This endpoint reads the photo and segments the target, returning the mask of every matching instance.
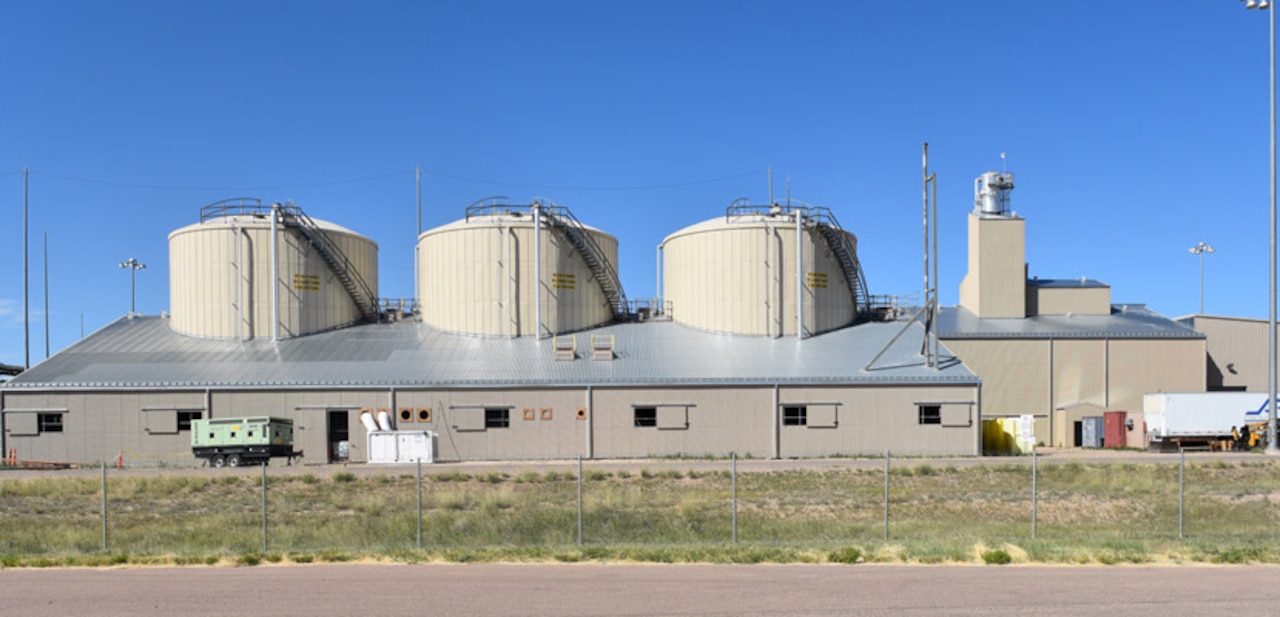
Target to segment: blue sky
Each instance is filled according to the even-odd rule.
[[[149,266],[137,274],[137,310],[152,315],[168,309],[167,233],[198,220],[199,207],[231,196],[294,201],[313,216],[351,228],[379,243],[382,297],[411,297],[416,219],[415,166],[423,170],[424,229],[460,219],[467,204],[489,195],[508,195],[515,204],[546,196],[619,238],[622,281],[632,299],[655,294],[654,248],[671,231],[717,216],[738,196],[765,203],[771,166],[776,193],[830,208],[860,240],[860,256],[873,294],[919,294],[921,279],[920,150],[925,141],[939,182],[941,298],[954,305],[965,264],[966,226],[975,176],[1006,163],[1017,179],[1012,208],[1026,218],[1029,272],[1042,278],[1094,277],[1111,285],[1113,301],[1145,303],[1171,317],[1198,311],[1199,261],[1186,250],[1202,240],[1217,248],[1206,260],[1206,313],[1259,318],[1267,317],[1269,87],[1268,15],[1233,0],[1108,1],[724,2],[110,2],[0,2],[0,291],[0,363],[23,364],[22,168],[29,168],[31,360],[43,360],[46,318],[53,352],[129,311],[129,274],[117,265],[133,256]],[[44,315],[42,236],[48,233],[49,315]]]

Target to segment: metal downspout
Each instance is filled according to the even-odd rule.
[[[593,386],[588,385],[586,391],[586,434],[585,434],[587,458],[594,459],[594,420],[593,397]]]
[[[272,334],[272,343],[279,342],[279,326],[280,318],[279,295],[279,269],[278,236],[279,202],[272,205],[271,230],[271,248],[272,258],[271,262],[272,294],[272,311],[273,315]]]
[[[540,214],[541,206],[535,201],[532,206],[534,213],[534,244],[535,278],[534,284],[535,302],[535,338],[540,341],[542,337],[542,324],[541,307],[542,290],[541,259],[541,218]]]
[[[1055,359],[1055,352],[1056,342],[1054,338],[1050,336],[1049,341],[1048,381],[1049,385],[1049,442],[1051,447],[1054,443],[1054,414],[1057,409],[1056,398]]]
[[[804,291],[803,268],[803,247],[802,243],[803,225],[803,218],[798,207],[794,212],[796,224],[796,283],[797,297],[796,301],[797,319],[797,329],[796,338],[801,341],[804,337],[804,308],[803,295]]]
[[[779,384],[775,383],[773,387],[773,403],[771,415],[771,421],[772,443],[773,449],[772,458],[776,460],[781,458],[780,429],[779,425],[780,405],[780,391]]]
[[[204,394],[205,410],[209,419],[213,419],[212,393],[210,388],[206,387]]]

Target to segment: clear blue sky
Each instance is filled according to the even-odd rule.
[[[464,206],[487,195],[508,195],[515,204],[546,196],[619,238],[622,281],[633,299],[655,294],[654,247],[673,230],[720,215],[736,197],[767,200],[767,168],[774,168],[775,192],[828,207],[860,238],[860,255],[873,294],[919,294],[921,279],[920,149],[927,140],[939,185],[942,301],[954,305],[965,268],[966,220],[975,175],[1001,166],[1001,151],[1017,178],[1012,207],[1026,218],[1029,272],[1042,278],[1090,277],[1111,284],[1113,301],[1145,303],[1172,317],[1198,308],[1198,261],[1186,249],[1203,240],[1218,250],[1206,260],[1206,313],[1267,317],[1268,185],[1268,16],[1235,0],[1105,1],[727,2],[271,2],[50,1],[0,3],[0,358],[0,362],[23,363],[22,172],[30,168],[31,359],[44,359],[43,233],[48,233],[49,327],[55,351],[129,311],[129,274],[117,264],[133,256],[149,266],[137,275],[137,310],[150,315],[169,309],[167,233],[198,220],[199,207],[230,196],[294,201],[313,216],[347,226],[379,243],[382,297],[411,297],[416,218],[414,167],[422,166],[425,229],[462,218]]]

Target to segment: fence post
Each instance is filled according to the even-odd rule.
[[[1037,535],[1038,505],[1038,494],[1037,490],[1038,470],[1038,457],[1036,449],[1033,446],[1032,455],[1032,484],[1031,488],[1032,496],[1032,510],[1031,533],[1032,539],[1036,539]]]
[[[101,462],[101,499],[102,549],[104,553],[108,551],[108,520],[107,497],[107,486],[105,461]]]
[[[578,456],[577,501],[577,545],[582,547],[583,541],[583,468],[582,457]]]
[[[736,544],[738,540],[737,513],[737,483],[736,460],[736,452],[731,454],[731,461],[732,465],[731,469],[732,503],[732,543]]]
[[[890,487],[890,452],[886,449],[885,454],[884,489],[884,502],[883,540],[889,540],[889,509]]]
[[[418,458],[417,463],[417,549],[422,550],[422,495],[423,491],[422,486],[422,467],[421,458]]]
[[[265,555],[268,549],[268,528],[267,505],[267,463],[264,459],[261,464],[261,485],[262,519],[262,551]]]
[[[1184,514],[1185,492],[1185,450],[1180,448],[1179,485],[1179,511],[1178,534],[1179,539],[1184,539]]]

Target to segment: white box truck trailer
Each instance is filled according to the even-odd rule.
[[[1236,429],[1270,420],[1266,393],[1246,392],[1205,392],[1201,393],[1157,393],[1144,395],[1144,414],[1150,443],[1157,448],[1180,444],[1186,445],[1193,443],[1207,445],[1215,441],[1231,440]]]

